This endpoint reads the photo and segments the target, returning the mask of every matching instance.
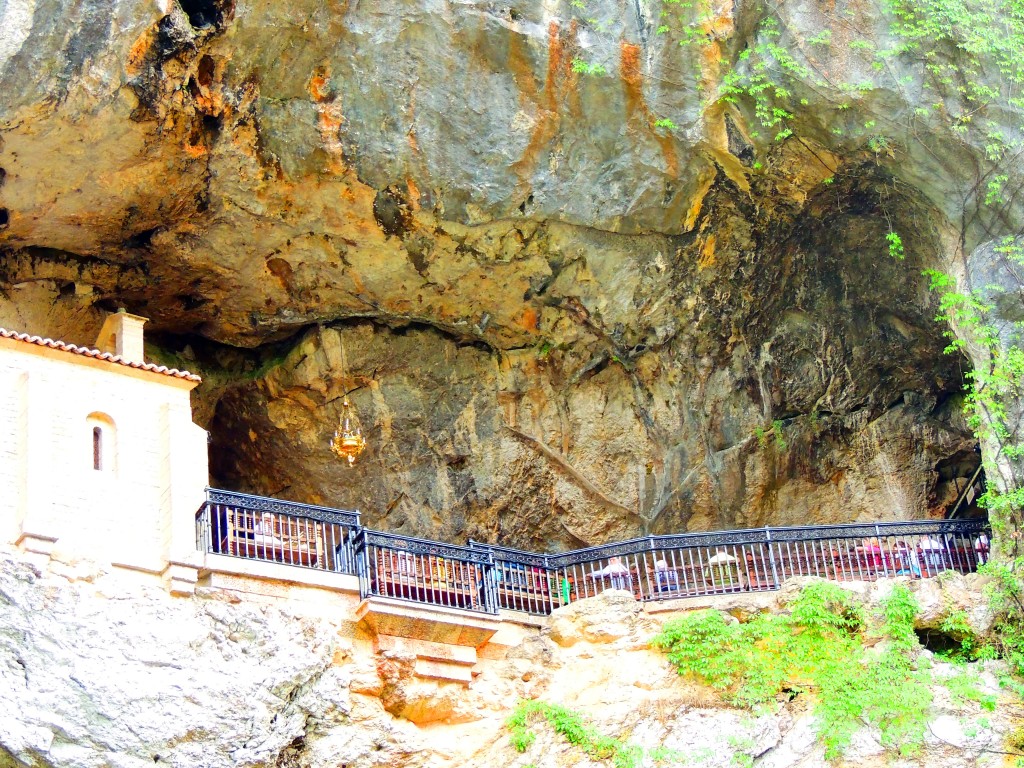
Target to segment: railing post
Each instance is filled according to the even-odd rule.
[[[196,547],[198,551],[204,552],[209,552],[209,547],[207,543],[209,538],[208,532],[209,507],[208,502],[204,502],[199,511],[196,517]]]
[[[488,546],[487,551],[488,561],[483,566],[484,598],[484,607],[487,612],[493,614],[499,614],[497,587],[495,578],[496,570],[494,551]]]
[[[642,574],[638,571],[637,575],[641,593],[641,597],[643,601],[654,600],[658,598],[658,583],[659,575],[655,572],[655,585],[651,584],[651,573],[650,568],[658,559],[656,552],[656,543],[653,535],[649,534],[647,538],[647,549],[651,556],[653,562],[649,563],[645,561],[645,568]],[[646,589],[644,589],[644,583],[646,580]]]
[[[765,526],[766,542],[768,547],[769,557],[773,583],[773,589],[778,590],[780,586],[776,561],[769,528]]]
[[[369,567],[367,557],[367,552],[368,546],[365,539],[364,529],[361,526],[355,530],[352,544],[355,569],[358,578],[360,590],[360,598],[364,599],[370,596],[370,588]]]
[[[546,616],[550,614],[556,606],[557,595],[560,595],[560,586],[556,575],[550,565],[548,554],[542,554],[543,559],[544,575],[546,583],[546,589],[547,593],[546,602],[543,607]]]
[[[876,540],[878,543],[878,556],[881,561],[883,573],[885,577],[889,577],[888,568],[886,562],[886,553],[882,543],[882,537],[881,530],[877,522],[874,526],[876,536]]]
[[[347,555],[352,569],[357,575],[361,566],[355,550],[355,546],[356,538],[363,529],[360,512],[358,509],[354,511],[356,517],[354,526],[348,529],[345,546]]]

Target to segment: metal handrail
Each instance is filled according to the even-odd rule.
[[[519,549],[477,541],[470,538],[467,545],[474,549],[491,551],[496,561],[500,560],[508,563],[549,568],[548,554],[541,554]]]
[[[650,536],[559,553],[540,554],[470,540],[470,547],[491,551],[500,577],[497,591],[500,607],[540,614],[610,586],[631,590],[639,600],[654,600],[722,593],[734,582],[746,591],[777,590],[784,579],[797,575],[815,575],[838,580],[870,580],[887,575],[933,575],[939,570],[971,571],[987,558],[987,547],[975,550],[974,537],[990,532],[985,520],[919,520],[882,523],[851,523],[820,526],[774,527]],[[547,589],[534,578],[528,578],[526,588],[515,583],[525,567],[547,573]],[[614,557],[623,567],[623,573],[606,572]],[[923,540],[938,548],[922,550],[917,545]],[[878,539],[878,553],[872,545],[856,545]]]
[[[480,564],[491,563],[491,551],[487,550],[401,535],[377,531],[362,527],[355,536],[355,547],[357,552],[363,547],[374,545],[416,554],[431,555]]]
[[[276,498],[216,489],[207,487],[207,503],[225,504],[258,511],[266,511],[300,517],[305,517],[323,522],[345,525],[355,528],[360,527],[360,512],[356,510],[346,510],[278,499]]]
[[[545,615],[558,607],[609,588],[625,589],[644,602],[738,591],[774,591],[789,577],[811,575],[837,580],[868,580],[895,575],[926,578],[944,570],[969,572],[988,559],[988,521],[946,519],[747,529],[655,535],[557,553],[539,553],[471,540],[464,546],[372,530],[359,525],[359,513],[211,489],[207,501],[197,515],[197,544],[206,551],[334,570],[359,576],[361,597],[378,596],[494,614],[500,608]],[[325,554],[282,546],[260,546],[255,515],[269,516],[277,540],[281,523],[309,527],[327,542]],[[224,551],[224,514],[238,509],[252,542],[240,538],[235,551]]]
[[[260,496],[208,488],[206,501],[196,513],[197,545],[201,551],[269,562],[353,574],[357,572],[352,540],[355,532],[360,530],[359,511],[341,510]]]
[[[947,519],[955,519],[956,515],[964,501],[973,491],[976,483],[979,477],[982,473],[984,469],[984,465],[980,463],[972,476],[959,494],[956,502],[947,516]],[[976,496],[967,502],[970,504]]]
[[[448,608],[458,608],[493,614],[497,613],[498,603],[495,584],[498,579],[491,550],[450,544],[380,532],[364,528],[356,533],[354,543],[361,597],[383,597]]]

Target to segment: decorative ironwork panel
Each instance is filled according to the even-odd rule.
[[[467,562],[481,564],[490,564],[492,560],[490,551],[426,540],[379,532],[368,529],[360,529],[355,538],[355,545],[357,553],[367,546],[374,546],[416,554],[428,555],[461,560]]]
[[[219,504],[263,512],[269,512],[297,517],[304,517],[322,522],[355,527],[359,527],[359,512],[298,503],[270,498],[209,488],[207,492],[207,502],[211,504]]]
[[[548,555],[547,558],[549,566],[553,568],[559,568],[579,564],[600,561],[615,556],[619,557],[646,553],[652,551],[652,542],[651,537],[644,537],[590,548]]]
[[[469,539],[469,545],[470,549],[492,552],[494,562],[505,562],[544,568],[548,568],[548,555],[479,542]]]
[[[827,526],[772,528],[768,529],[772,541],[806,541],[826,539],[838,539],[869,538],[879,536],[907,536],[931,534],[977,534],[988,529],[988,522],[979,520],[925,520],[873,523],[840,524]]]
[[[813,527],[773,528],[767,529],[768,533],[772,542],[791,542],[814,541],[830,539],[859,539],[877,536],[878,532],[873,524],[864,524],[864,525]]]
[[[977,519],[973,520],[950,520],[934,521],[938,528],[938,532],[944,534],[955,534],[972,535],[990,531],[990,526],[988,522],[984,520]]]
[[[761,544],[766,543],[768,539],[766,529],[745,530],[716,532],[699,532],[680,534],[661,535],[652,537],[658,549],[671,548],[712,547],[751,544]]]

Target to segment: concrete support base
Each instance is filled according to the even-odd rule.
[[[199,569],[195,566],[171,563],[163,574],[168,584],[168,588],[171,594],[185,596],[194,595],[199,576]]]
[[[478,661],[478,649],[485,645],[501,629],[501,620],[463,611],[432,606],[422,606],[379,598],[370,598],[361,602],[356,611],[357,620],[373,632],[378,653],[392,653],[415,657],[414,671],[416,675],[423,678],[468,683],[472,680],[474,668]]]
[[[16,542],[17,546],[25,552],[33,565],[41,569],[46,568],[50,563],[57,539],[52,537],[29,534],[23,534]]]
[[[414,671],[418,677],[467,683],[472,680],[472,669],[478,661],[476,648],[450,645],[442,643],[383,635],[379,635],[376,639],[375,646],[378,653],[394,653],[416,657]]]
[[[37,535],[29,533],[25,533],[20,537],[16,543],[22,550],[28,553],[42,555],[48,560],[53,552],[56,541],[56,537]]]
[[[356,609],[356,620],[364,624],[377,635],[388,635],[445,644],[479,648],[497,632],[501,625],[500,617],[483,615],[461,610],[434,606],[425,606],[384,598],[371,597],[363,600]]]

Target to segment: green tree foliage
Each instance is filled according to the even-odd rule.
[[[1024,569],[1024,333],[1019,304],[1024,291],[1024,234],[1018,230],[1021,204],[1014,201],[1013,182],[1019,183],[1024,143],[1024,4],[1019,0],[884,0],[867,11],[887,26],[888,36],[848,9],[820,10],[835,20],[807,38],[788,26],[783,6],[765,3],[751,44],[732,52],[714,36],[716,9],[708,0],[662,0],[659,33],[672,36],[685,48],[718,47],[722,57],[718,85],[701,93],[705,109],[725,104],[749,117],[759,166],[766,165],[774,143],[831,133],[832,143],[848,156],[862,149],[862,156],[897,168],[905,157],[929,157],[940,174],[949,152],[963,148],[977,164],[971,178],[947,178],[963,208],[952,220],[960,225],[961,248],[995,237],[1009,277],[1018,283],[995,290],[936,270],[926,273],[941,302],[940,320],[950,326],[950,351],[968,352],[974,368],[965,374],[965,414],[982,445],[988,488],[980,503],[988,508],[993,527],[998,589],[993,590],[994,606],[1001,617],[1002,652],[1024,672],[1024,586],[1019,578]],[[878,251],[901,261],[912,244],[891,223]],[[871,96],[875,93],[898,93],[913,109],[882,112]],[[694,87],[706,88],[704,73],[695,65]],[[1000,311],[995,299],[1017,303],[1016,311]],[[754,433],[764,447],[771,432],[760,426]],[[854,62],[856,66],[822,66],[821,61]],[[830,168],[826,184],[834,181],[838,168]]]
[[[567,742],[594,760],[608,760],[616,768],[639,768],[643,763],[645,756],[655,764],[678,762],[683,757],[679,753],[662,747],[647,751],[635,744],[602,734],[586,721],[582,715],[566,707],[539,700],[521,701],[506,722],[506,727],[510,730],[512,747],[522,754],[535,743],[536,733],[531,726],[538,721],[544,721]]]
[[[924,274],[930,278],[930,288],[940,295],[940,320],[958,330],[946,332],[951,341],[946,352],[958,352],[972,344],[979,348],[988,363],[965,374],[968,382],[965,409],[969,424],[985,446],[996,446],[997,454],[990,457],[989,468],[994,475],[998,472],[997,461],[1004,457],[1012,461],[1020,460],[1024,454],[1019,416],[1014,412],[1017,401],[1024,393],[1024,351],[1020,346],[1024,338],[1024,324],[1012,321],[994,321],[996,307],[977,290],[967,293],[959,291],[953,277],[938,270],[926,270]],[[1024,504],[1024,491],[1020,488],[995,489],[991,487],[982,501],[994,512],[1019,513]],[[1024,251],[1009,237],[1000,248],[1002,253],[1024,269]],[[1020,529],[1020,519],[1014,519],[1015,531]],[[1010,533],[1000,527],[996,534]]]
[[[745,623],[735,623],[716,611],[697,611],[668,622],[652,644],[666,651],[669,661],[680,671],[720,691],[727,702],[738,706],[758,708],[768,705],[784,692],[809,692],[815,695],[818,733],[830,759],[840,756],[856,729],[866,722],[880,727],[883,744],[904,753],[915,753],[923,742],[927,710],[931,702],[928,671],[916,667],[918,642],[912,626],[917,606],[910,591],[898,584],[883,604],[875,631],[884,644],[882,652],[866,652],[861,637],[869,622],[846,590],[825,581],[807,586],[791,606],[791,615],[762,614]]]

